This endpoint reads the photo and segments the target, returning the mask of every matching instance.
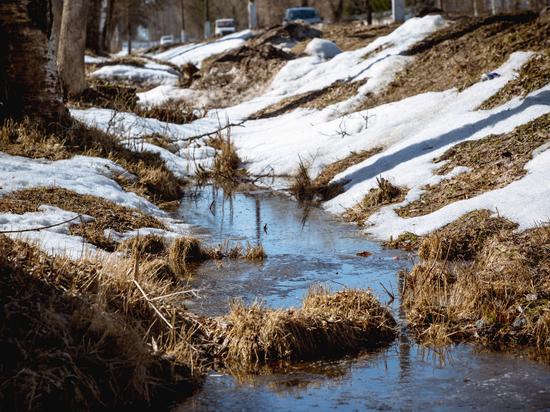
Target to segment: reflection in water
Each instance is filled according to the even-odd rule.
[[[541,353],[534,349],[496,352],[485,348],[464,344],[435,351],[419,347],[411,339],[405,327],[396,342],[388,348],[339,359],[294,364],[282,363],[251,372],[237,367],[231,370],[231,375],[217,372],[209,375],[202,390],[178,406],[176,411],[253,411],[400,410],[452,411],[471,410],[543,410],[550,407],[550,368],[544,364],[529,362],[529,358],[540,359]],[[200,290],[203,299],[186,302],[191,310],[208,315],[225,314],[227,299],[240,296],[247,303],[261,296],[272,306],[300,305],[300,297],[310,283],[315,281],[373,288],[381,297],[386,295],[378,283],[397,282],[399,291],[403,289],[402,278],[396,275],[405,260],[395,261],[391,258],[400,252],[384,250],[379,245],[365,241],[354,232],[354,226],[342,223],[326,215],[317,207],[293,202],[281,196],[272,196],[266,192],[225,194],[208,187],[202,195],[185,198],[180,210],[186,221],[200,226],[198,232],[214,244],[227,239],[261,242],[269,258],[263,262],[226,261],[221,268],[209,262],[197,268],[191,287]],[[405,325],[405,311],[397,299],[393,307],[399,323]],[[368,257],[357,257],[356,252],[366,250],[373,254]],[[269,231],[263,231],[263,222],[268,223]]]

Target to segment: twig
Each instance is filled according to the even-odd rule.
[[[4,231],[0,231],[0,234],[13,233],[18,233],[34,231],[38,231],[62,225],[68,223],[81,217],[81,215],[76,216],[76,217],[66,221],[56,224],[39,228],[28,229],[20,230]]]
[[[246,121],[247,120],[242,120],[242,121],[236,124],[232,123],[227,124],[224,126],[220,126],[216,131],[205,133],[204,134],[191,137],[182,139],[180,140],[187,142],[197,140],[201,138],[210,136],[218,133],[226,129],[233,127],[238,127],[243,125]]]
[[[391,299],[392,302],[395,298],[393,294],[389,292],[381,282],[379,282],[380,284],[389,296]]]
[[[196,289],[194,290],[184,290],[166,295],[149,299],[149,301],[153,301],[158,300],[169,297],[174,296],[179,294],[190,293],[199,298],[201,297],[194,292],[198,291],[200,290]]]
[[[136,280],[132,280],[143,295],[146,300],[155,311],[168,326],[172,329],[173,329],[172,325],[160,312],[153,304],[146,294],[140,286]]]

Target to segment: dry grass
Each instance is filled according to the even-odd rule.
[[[225,131],[219,130],[217,134],[206,142],[207,145],[217,149],[212,167],[212,171],[209,176],[221,181],[237,181],[238,176],[247,174],[242,167],[242,163],[237,153],[237,150],[231,139],[230,129],[228,127]]]
[[[348,289],[332,292],[331,287],[318,284],[310,287],[303,300],[302,307],[297,309],[265,309],[260,302],[247,307],[241,302],[235,302],[229,314],[218,320],[218,328],[213,331],[214,340],[222,343],[216,352],[227,361],[243,362],[248,364],[279,359],[298,359],[332,357],[364,347],[375,346],[393,340],[396,334],[395,322],[388,310],[382,307],[370,291],[359,289]]]
[[[133,113],[141,117],[156,119],[163,122],[178,124],[188,124],[204,116],[207,112],[202,112],[200,116],[199,116],[197,111],[184,102],[177,102],[173,100],[169,100],[160,105],[156,105],[149,107],[143,107],[137,106],[131,110]]]
[[[262,245],[252,246],[249,242],[245,248],[239,242],[233,243],[226,241],[218,245],[210,247],[204,247],[197,238],[190,236],[184,236],[174,240],[171,245],[169,251],[169,259],[172,270],[179,276],[189,273],[188,264],[199,263],[208,260],[217,259],[217,260],[226,258],[231,259],[245,258],[251,260],[261,260],[267,257]]]
[[[459,90],[464,90],[480,80],[482,74],[492,72],[506,62],[512,53],[518,51],[538,51],[547,54],[550,50],[550,22],[542,22],[537,19],[538,13],[527,12],[516,14],[501,14],[484,18],[467,19],[437,31],[410,48],[408,54],[415,57],[414,62],[405,70],[397,74],[393,82],[383,92],[369,95],[362,106],[357,110],[364,110],[388,103],[395,102],[414,95],[430,92],[440,92],[455,87]]]
[[[117,180],[125,190],[135,192],[154,202],[162,203],[181,199],[183,192],[184,180],[176,177],[168,168],[159,154],[148,152],[136,152],[129,149],[120,143],[116,137],[95,128],[88,127],[74,120],[69,126],[51,125],[47,128],[34,124],[29,119],[19,123],[8,122],[0,128],[0,150],[14,156],[20,156],[32,158],[43,158],[53,161],[70,158],[75,155],[83,155],[106,158],[116,162],[129,172],[136,176],[137,182],[128,181],[121,177]]]
[[[501,232],[487,241],[472,264],[454,263],[432,259],[422,261],[415,266],[411,272],[404,274],[403,300],[410,326],[425,336],[431,334],[424,331],[436,324],[439,334],[453,340],[475,338],[499,341],[529,342],[541,346],[550,347],[550,319],[548,306],[550,295],[550,227],[546,225],[520,234]],[[444,250],[446,245],[442,244],[439,249]]]
[[[261,119],[275,117],[291,112],[298,108],[304,108],[308,109],[321,110],[327,107],[347,100],[356,95],[358,89],[366,83],[367,79],[355,82],[347,82],[340,80],[335,82],[331,85],[318,90],[307,92],[300,95],[290,97],[284,99],[280,102],[267,107],[249,116],[250,119]]]
[[[452,223],[440,229],[425,236],[422,241],[419,248],[419,256],[421,259],[452,260],[471,260],[477,257],[484,247],[487,242],[496,235],[506,236],[518,227],[518,225],[498,216],[491,217],[492,213],[486,210],[477,211],[471,212]]]
[[[443,175],[448,173],[458,166],[466,166],[472,170],[440,182],[432,186],[422,187],[426,192],[417,200],[396,210],[398,215],[405,218],[420,216],[428,214],[454,202],[478,196],[486,192],[502,188],[515,181],[524,177],[528,172],[523,168],[527,162],[532,159],[532,152],[543,144],[550,141],[550,115],[544,115],[526,124],[518,127],[509,133],[500,135],[491,135],[480,140],[463,142],[446,151],[441,157],[433,161],[446,163],[434,172]]]
[[[378,187],[370,189],[361,202],[352,208],[347,210],[344,215],[344,220],[361,223],[381,208],[390,204],[402,202],[405,197],[405,189],[395,185],[383,177],[377,178]]]
[[[325,200],[329,200],[344,192],[344,186],[345,182],[331,183],[328,177],[330,172],[324,173],[324,175],[313,180],[310,177],[309,172],[311,165],[309,162],[304,162],[299,156],[299,161],[298,168],[294,176],[294,183],[291,185],[290,190],[298,200],[313,200],[318,201]]]
[[[134,263],[117,260],[105,261],[100,264],[83,261],[73,263],[62,257],[51,258],[33,247],[0,235],[0,303],[3,309],[0,315],[0,346],[3,350],[0,393],[5,410],[50,410],[55,409],[84,411],[108,408],[139,408],[153,403],[166,404],[176,397],[189,395],[198,381],[194,381],[187,366],[197,362],[189,347],[177,347],[173,337],[185,334],[191,322],[169,297],[153,302],[145,298],[137,286],[141,287],[149,298],[166,296],[172,288],[145,271],[131,272]],[[170,349],[176,362],[167,360],[161,355]],[[164,313],[165,317],[173,320],[171,328],[158,317]]]
[[[501,105],[520,95],[523,99],[530,93],[543,87],[550,83],[550,57],[547,50],[545,53],[541,53],[536,55],[521,67],[517,78],[509,82],[500,90],[494,95],[482,103],[478,109],[484,110],[488,110]]]
[[[95,220],[81,224],[77,221],[71,228],[71,235],[82,236],[87,242],[107,251],[113,251],[117,245],[115,241],[105,236],[105,230],[112,230],[122,233],[146,227],[151,228],[164,229],[165,225],[155,218],[142,213],[138,213],[132,208],[121,206],[111,201],[90,195],[82,195],[65,189],[53,187],[37,187],[39,188],[26,189],[17,191],[0,198],[0,213],[10,213],[20,214],[37,212],[38,208],[43,205],[55,206],[64,210],[94,217]]]

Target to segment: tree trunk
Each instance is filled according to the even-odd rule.
[[[107,8],[105,22],[103,28],[103,34],[102,38],[103,44],[103,50],[111,51],[110,47],[112,36],[113,30],[114,30],[113,26],[114,4],[114,0],[108,0],[107,4]]]
[[[366,0],[366,16],[367,24],[370,26],[372,26],[372,0]]]
[[[68,119],[68,112],[63,103],[61,90],[56,63],[54,35],[52,31],[53,17],[51,0],[1,0],[0,5],[0,61],[0,118],[2,122],[7,118],[21,119],[26,115],[36,121],[55,122]]]
[[[55,50],[57,56],[58,54],[58,48],[61,29],[61,25],[63,8],[63,0],[52,0],[53,22],[53,33],[55,37]]]
[[[69,94],[78,95],[84,91],[85,85],[85,70],[84,57],[85,51],[86,29],[87,0],[64,0],[63,14],[59,47],[58,64],[59,74],[62,80],[64,88]]]
[[[132,47],[131,40],[131,34],[132,30],[131,21],[131,8],[130,1],[128,1],[126,12],[127,33],[127,38],[128,54],[131,54]]]
[[[93,51],[97,54],[101,54],[103,50],[101,25],[102,0],[89,0],[89,5],[88,10],[86,30],[86,45],[85,47]]]
[[[337,0],[335,6],[332,1],[329,3],[332,10],[333,23],[334,22],[338,22],[341,20],[343,12],[344,0]]]

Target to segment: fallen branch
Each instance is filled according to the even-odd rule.
[[[20,233],[34,231],[38,231],[62,225],[68,223],[81,217],[81,215],[76,216],[76,217],[66,221],[56,224],[39,228],[28,229],[20,230],[4,231],[0,231],[0,234],[13,233]]]
[[[223,127],[221,126],[215,131],[183,139],[180,140],[185,141],[187,141],[185,142],[197,140],[201,138],[210,136],[232,127],[239,127],[243,125],[246,121],[247,120],[242,120],[242,121],[236,124],[231,123],[227,124]]]

